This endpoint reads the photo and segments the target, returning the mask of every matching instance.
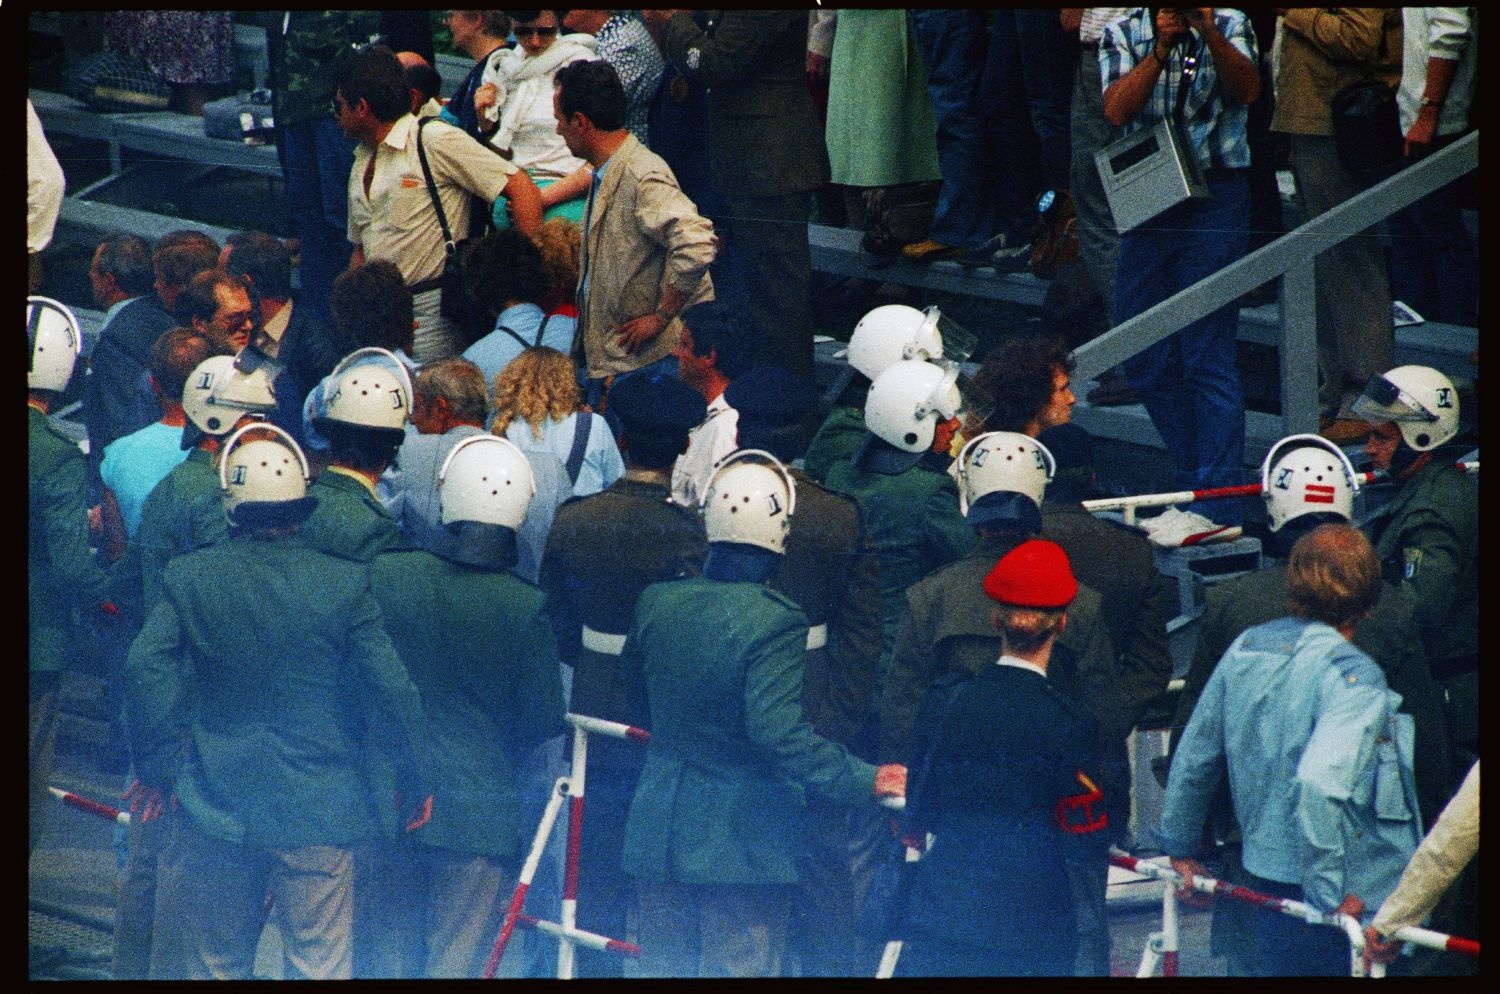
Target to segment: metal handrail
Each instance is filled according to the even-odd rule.
[[[1087,381],[1276,277],[1284,277],[1281,288],[1281,402],[1286,434],[1316,430],[1316,310],[1313,295],[1313,266],[1316,255],[1363,231],[1478,167],[1479,134],[1476,130],[1444,149],[1409,166],[1274,241],[1124,322],[1075,350],[1075,380]]]

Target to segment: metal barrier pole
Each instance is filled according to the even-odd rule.
[[[581,829],[586,779],[585,775],[588,733],[583,727],[575,725],[574,746],[570,776],[571,795],[566,847],[565,881],[561,906],[561,930],[558,934],[559,942],[557,979],[573,979],[575,963],[575,947],[571,934],[576,928],[578,873],[581,839]]]
[[[47,789],[56,798],[63,803],[99,817],[112,820],[121,825],[128,826],[132,820],[129,812],[49,785]]]
[[[569,790],[568,777],[559,777],[555,784],[553,794],[549,800],[537,829],[531,849],[523,866],[505,918],[484,973],[484,980],[493,978],[515,926],[531,882],[534,878],[542,853],[562,806],[563,799]]]
[[[534,916],[523,913],[517,917],[517,924],[524,928],[545,933],[593,949],[614,953],[632,958],[639,958],[641,948],[634,944],[610,938],[587,931],[575,929],[565,929],[559,924],[539,919]]]

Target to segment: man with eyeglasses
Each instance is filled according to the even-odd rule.
[[[346,53],[334,69],[335,93],[331,109],[344,133],[359,142],[348,181],[349,239],[355,246],[350,267],[362,266],[367,259],[388,259],[400,269],[413,298],[415,321],[414,358],[420,363],[455,355],[459,351],[455,326],[441,314],[441,278],[446,262],[444,226],[434,203],[433,185],[450,235],[461,236],[469,230],[472,195],[491,205],[502,194],[508,198],[517,228],[529,237],[541,224],[541,196],[529,176],[446,122],[427,119],[420,124],[410,113],[410,98],[401,64],[389,48],[374,46]]]

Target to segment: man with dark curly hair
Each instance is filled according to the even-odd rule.
[[[1076,400],[1070,384],[1070,376],[1075,364],[1072,356],[1061,339],[1052,336],[1034,337],[1010,338],[991,351],[974,380],[993,400],[993,409],[986,421],[985,430],[1014,431],[1036,438],[1043,430],[1071,422],[1071,409]]]

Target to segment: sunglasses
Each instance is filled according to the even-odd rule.
[[[556,35],[558,31],[558,27],[530,27],[518,26],[513,29],[513,32],[518,39],[522,38],[535,36],[542,37],[552,37]]]

